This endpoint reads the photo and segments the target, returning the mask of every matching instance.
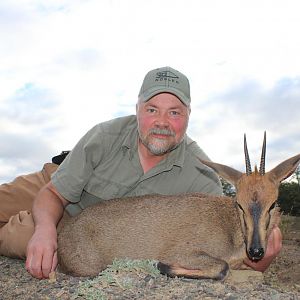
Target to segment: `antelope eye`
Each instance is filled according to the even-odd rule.
[[[276,202],[274,202],[269,209],[269,211],[270,211],[275,208],[276,204]]]
[[[242,210],[244,213],[244,210],[240,204],[238,202],[237,204],[240,210]]]

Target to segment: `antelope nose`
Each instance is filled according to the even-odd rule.
[[[262,248],[250,248],[248,253],[249,253],[250,258],[253,260],[257,260],[261,259],[264,255],[264,249]]]

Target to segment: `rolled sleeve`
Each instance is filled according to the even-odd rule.
[[[99,124],[93,128],[84,136],[81,139],[52,176],[51,181],[59,193],[66,199],[71,202],[76,203],[80,201],[81,195],[94,169],[101,161],[103,154],[103,147],[99,147],[101,143],[105,143],[105,136],[101,134],[101,129]]]

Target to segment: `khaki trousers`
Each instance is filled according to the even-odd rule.
[[[58,165],[51,163],[46,163],[41,171],[27,175],[17,177],[15,180],[10,183],[0,185],[0,255],[4,255],[10,257],[25,258],[27,245],[34,231],[34,224],[31,212],[34,198],[42,187],[50,181],[51,174],[55,172],[58,166]]]

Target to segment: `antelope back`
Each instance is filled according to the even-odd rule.
[[[264,139],[260,167],[259,171],[256,167],[253,173],[252,171],[247,148],[246,137],[244,139],[244,143],[246,167],[246,173],[242,173],[232,168],[227,166],[206,161],[201,161],[213,169],[222,177],[233,184],[236,188],[236,202],[239,212],[241,221],[241,225],[247,248],[247,252],[250,259],[255,260],[259,260],[264,256],[267,238],[273,226],[278,224],[280,220],[280,213],[276,203],[278,196],[278,190],[280,182],[292,174],[297,167],[300,161],[300,154],[297,155],[283,162],[269,172],[265,172],[266,135],[264,135]]]

